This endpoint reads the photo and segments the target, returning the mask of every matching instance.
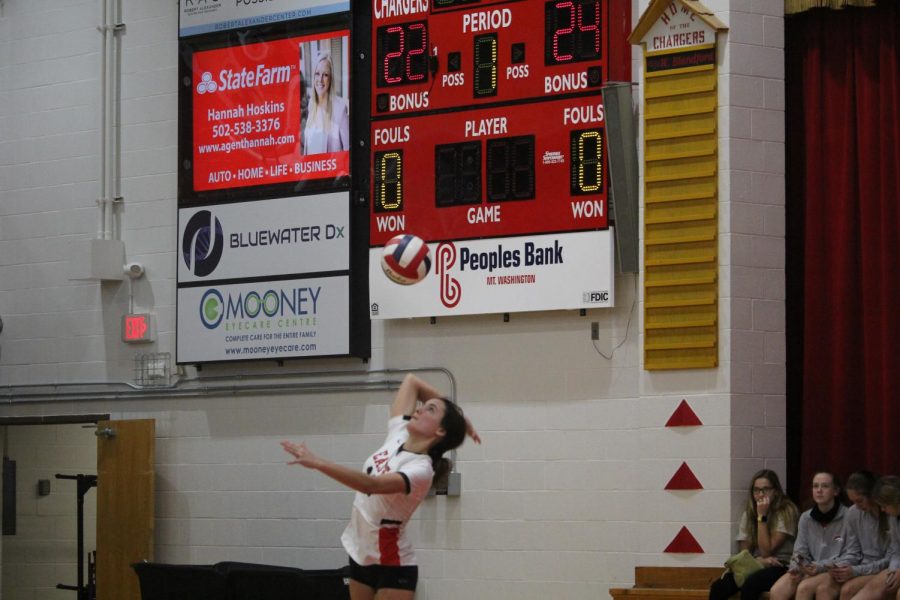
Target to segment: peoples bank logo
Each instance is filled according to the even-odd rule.
[[[436,263],[435,272],[439,279],[439,287],[440,299],[443,305],[448,308],[453,308],[458,305],[461,299],[461,285],[458,280],[449,274],[451,268],[456,264],[457,256],[457,251],[455,245],[451,242],[445,242],[439,244],[436,250]]]
[[[186,266],[191,273],[199,277],[204,277],[212,273],[220,262],[224,247],[224,235],[221,223],[209,210],[201,210],[194,214],[188,222],[183,234],[182,245],[182,255]]]

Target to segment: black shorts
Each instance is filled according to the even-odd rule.
[[[360,565],[350,558],[349,562],[350,578],[367,586],[376,591],[382,588],[415,591],[418,578],[418,567],[414,565],[408,566]]]

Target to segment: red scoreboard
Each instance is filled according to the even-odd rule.
[[[370,263],[378,258],[377,250],[398,233],[413,233],[435,250],[439,244],[486,243],[495,248],[500,237],[509,245],[530,243],[559,245],[562,234],[606,230],[609,224],[605,126],[600,87],[609,80],[624,78],[630,66],[625,38],[628,20],[626,4],[609,0],[524,0],[500,2],[485,0],[372,0],[371,29],[371,100]],[[370,283],[373,297],[372,317],[444,314],[431,308],[395,311],[385,306],[422,293]],[[469,291],[482,301],[458,312],[504,312],[517,309],[491,303],[488,287],[497,281],[493,272]],[[525,309],[592,307],[590,303],[541,301]],[[543,295],[537,283],[517,293]],[[580,299],[598,290],[586,289],[572,295]],[[573,269],[578,259],[569,252],[567,268]],[[370,278],[378,278],[377,270],[370,267]]]

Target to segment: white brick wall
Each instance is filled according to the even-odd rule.
[[[640,297],[626,341],[610,363],[597,354],[589,338],[591,321],[600,322],[599,348],[608,353],[624,336],[636,284],[631,276],[619,277],[615,310],[512,315],[508,324],[496,315],[373,323],[373,356],[367,368],[442,367],[454,375],[460,402],[481,430],[486,443],[459,450],[462,497],[427,499],[410,526],[423,566],[418,598],[603,598],[608,587],[631,582],[635,564],[716,565],[730,552],[736,518],[750,474],[764,464],[784,472],[783,87],[780,61],[783,31],[779,1],[716,0],[706,2],[731,28],[720,54],[721,348],[719,369],[653,374],[641,370]],[[0,5],[0,311],[6,326],[0,338],[0,390],[32,383],[131,380],[133,355],[149,351],[174,351],[177,64],[177,3],[124,0],[122,154],[124,208],[119,216],[128,259],[143,262],[148,275],[134,286],[134,305],[158,315],[159,342],[137,350],[119,343],[119,318],[128,306],[128,284],[69,282],[66,268],[72,242],[96,233],[99,40],[97,0],[1,0]],[[371,393],[0,405],[0,416],[109,412],[116,418],[154,418],[157,423],[156,560],[175,563],[238,560],[316,568],[336,567],[346,560],[338,544],[353,495],[318,474],[287,467],[278,440],[306,439],[314,449],[346,465],[357,465],[380,441],[390,393]],[[688,526],[707,554],[677,555],[661,553],[682,526]],[[685,460],[706,489],[673,493],[662,488]],[[684,397],[705,424],[698,428],[670,429],[663,425]],[[286,365],[285,370],[366,369],[359,361],[325,360]],[[32,566],[11,577],[7,563],[4,580],[64,581],[68,576]],[[207,367],[202,374],[274,369],[274,365]],[[433,383],[447,390],[445,378],[431,373]],[[648,2],[635,2],[633,23]],[[640,52],[635,52],[635,78],[640,80]]]
[[[727,60],[719,67],[727,74],[720,112],[729,117],[730,136],[721,140],[727,166],[719,175],[730,183],[731,194],[728,218],[720,223],[724,242],[730,246],[730,289],[721,292],[730,296],[732,322],[730,351],[732,403],[731,424],[735,438],[731,456],[736,465],[745,457],[744,467],[733,470],[731,484],[736,491],[746,488],[746,480],[755,469],[764,466],[776,469],[784,477],[785,451],[785,402],[784,163],[784,120],[783,5],[776,1],[747,2],[730,0],[721,4],[719,15],[729,26]],[[737,511],[743,499],[738,496]]]
[[[75,585],[77,581],[77,556],[76,481],[55,479],[56,474],[96,474],[96,442],[92,429],[86,429],[80,425],[36,425],[32,426],[10,426],[1,434],[7,456],[16,462],[16,500],[17,506],[16,535],[5,535],[2,539],[3,578],[0,587],[2,597],[12,600],[27,599],[61,599],[71,597],[73,592],[54,589],[57,584]],[[96,490],[91,490],[84,497],[85,534],[84,545],[85,553],[96,550]],[[48,496],[38,496],[37,486],[40,479],[50,480],[51,492]]]

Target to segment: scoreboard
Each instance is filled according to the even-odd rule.
[[[612,306],[612,236],[609,226],[605,121],[600,89],[611,77],[620,78],[629,69],[624,34],[616,35],[609,25],[624,23],[626,7],[608,0],[372,0],[370,21],[371,95],[370,165],[370,317],[381,318]],[[435,265],[425,280],[410,286],[394,284],[380,272],[381,247],[401,232],[415,235],[427,242]],[[553,249],[540,264],[507,264],[480,270],[454,258],[496,252],[500,246],[510,252],[532,248]]]

